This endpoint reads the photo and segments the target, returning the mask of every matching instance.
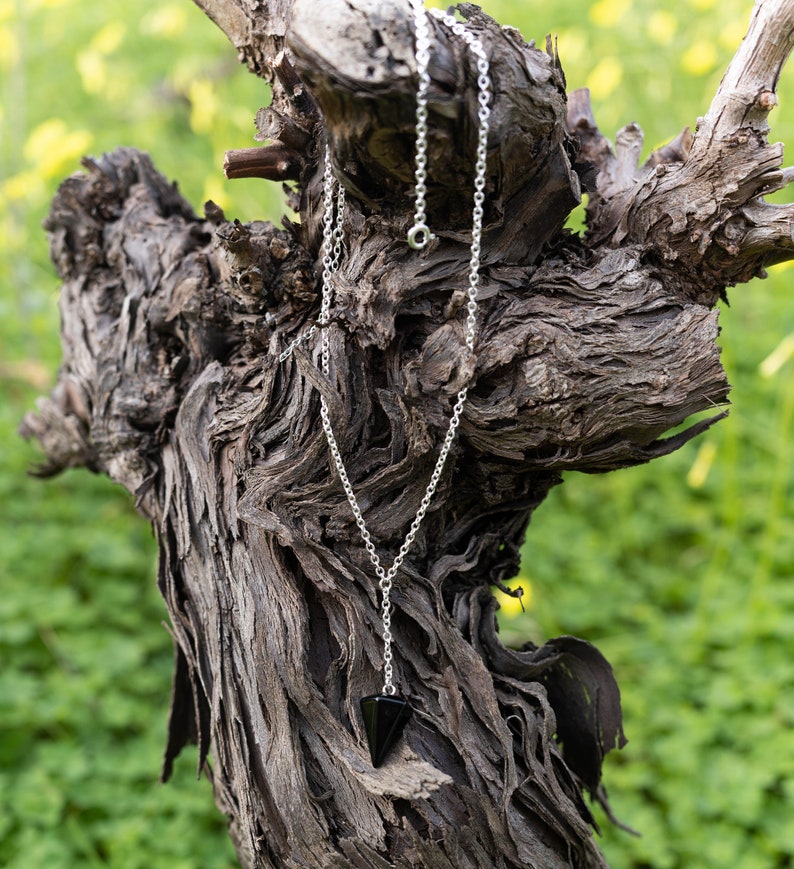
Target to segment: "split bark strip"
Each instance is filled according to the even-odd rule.
[[[725,403],[729,389],[719,359],[715,303],[726,287],[792,255],[789,207],[767,205],[761,194],[790,180],[780,148],[767,145],[765,119],[794,26],[794,0],[765,0],[756,6],[750,31],[690,149],[686,137],[638,169],[639,129],[624,130],[614,156],[580,96],[566,128],[566,100],[559,62],[467,5],[462,9],[489,49],[496,81],[479,335],[473,385],[454,460],[394,593],[394,633],[403,687],[417,714],[394,761],[372,770],[357,710],[358,698],[379,688],[380,637],[375,586],[355,527],[331,468],[318,418],[318,390],[327,396],[352,481],[385,561],[398,545],[422,495],[454,396],[467,374],[459,366],[474,109],[466,58],[456,41],[438,30],[431,69],[430,219],[439,239],[419,257],[403,241],[410,214],[414,68],[410,16],[406,2],[199,0],[254,71],[273,82],[274,102],[262,124],[289,131],[291,149],[306,135],[297,187],[301,222],[286,227],[228,222],[216,205],[200,220],[143,155],[124,149],[95,161],[62,185],[48,221],[53,257],[62,279],[64,361],[57,388],[22,427],[45,448],[47,474],[78,465],[106,473],[130,489],[161,545],[159,583],[171,616],[177,658],[165,775],[182,746],[195,741],[245,867],[603,867],[582,792],[599,793],[602,755],[622,741],[617,688],[608,665],[593,647],[560,637],[540,649],[506,650],[498,640],[490,585],[514,575],[528,520],[564,470],[603,471],[642,462],[675,449],[719,418],[719,414],[664,440],[663,434],[693,414]],[[320,215],[318,158],[327,134],[348,196],[347,243],[332,331],[333,383],[318,375],[315,348],[303,345],[281,365],[279,352],[315,318]],[[588,235],[580,241],[562,229],[584,183],[591,184]],[[291,65],[319,104],[322,118],[296,88]]]

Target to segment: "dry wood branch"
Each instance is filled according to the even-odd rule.
[[[285,37],[288,31],[293,0],[193,0],[203,10],[227,36],[234,47],[238,50],[241,61],[247,64],[250,70],[268,81],[273,81],[273,63],[283,49]]]
[[[247,178],[256,177],[273,181],[297,180],[301,176],[302,166],[301,153],[276,146],[230,150],[226,152],[223,166],[225,176],[230,179]]]
[[[602,471],[650,460],[676,448],[719,418],[720,413],[666,439],[669,429],[726,401],[728,385],[718,357],[716,299],[725,286],[791,254],[791,207],[767,205],[758,195],[787,182],[779,149],[766,144],[765,116],[794,24],[793,0],[759,3],[747,41],[692,144],[684,134],[638,169],[642,133],[632,125],[619,134],[616,153],[598,131],[584,93],[566,100],[559,63],[469,5],[462,11],[488,48],[495,80],[479,327],[474,371],[461,362],[474,117],[471,65],[459,42],[437,28],[431,67],[430,218],[438,238],[421,254],[408,250],[415,83],[410,9],[406,2],[199,0],[253,69],[273,82],[274,102],[261,116],[261,132],[274,143],[261,154],[299,153],[300,225],[228,222],[216,206],[199,219],[143,155],[123,149],[93,162],[62,186],[48,222],[53,255],[63,279],[64,361],[58,388],[24,424],[48,452],[48,472],[81,464],[108,473],[133,492],[160,540],[160,585],[171,616],[177,657],[165,776],[182,745],[197,741],[202,765],[211,754],[214,788],[245,867],[424,867],[458,869],[603,867],[583,792],[598,793],[603,754],[622,742],[618,692],[609,666],[593,648],[571,637],[515,652],[499,644],[489,586],[514,575],[530,516],[565,470]],[[318,418],[318,393],[326,396],[354,487],[384,562],[397,550],[420,502],[457,391],[471,377],[470,398],[448,470],[395,589],[393,627],[401,685],[418,713],[393,761],[373,771],[364,743],[357,699],[380,687],[381,629],[368,559],[331,466]],[[321,159],[326,135],[348,197],[344,252],[330,328],[332,377],[317,373],[317,347],[304,343],[284,362],[278,355],[317,315]],[[590,189],[589,234],[581,241],[561,228],[579,198],[580,180]]]
[[[596,196],[588,212],[589,243],[613,246],[640,245],[647,256],[670,263],[673,269],[691,285],[691,292],[707,302],[715,300],[726,287],[764,274],[764,266],[790,258],[790,241],[773,225],[766,230],[742,216],[746,205],[759,218],[762,212],[754,207],[758,196],[781,186],[782,144],[768,144],[768,113],[778,104],[775,90],[781,69],[791,50],[794,33],[794,4],[789,0],[765,0],[755,5],[747,35],[724,76],[707,115],[700,119],[690,147],[682,151],[680,160],[658,164],[651,160],[643,169],[632,169],[624,146],[622,160],[619,136],[617,159],[594,128],[591,112],[584,106],[586,94],[578,99],[572,125],[584,133],[583,144],[599,171]],[[778,221],[781,215],[768,211],[771,220]]]
[[[768,114],[777,104],[776,90],[781,71],[790,54],[794,37],[794,2],[790,0],[766,0],[755,4],[747,33],[729,66],[706,116],[698,124],[699,134],[693,149],[697,155],[715,148],[724,149],[726,142],[730,143],[739,130],[751,129],[763,135],[769,133]]]

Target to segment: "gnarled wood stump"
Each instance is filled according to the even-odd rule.
[[[560,61],[467,4],[460,11],[488,49],[495,86],[489,155],[480,315],[474,371],[461,364],[476,105],[472,66],[461,42],[434,23],[431,66],[429,220],[438,238],[419,255],[404,244],[411,213],[415,71],[411,16],[406,0],[375,4],[357,0],[199,0],[254,72],[273,82],[273,104],[258,114],[262,149],[229,156],[228,172],[287,180],[301,222],[239,224],[210,205],[200,219],[141,153],[125,149],[85,163],[86,171],[62,184],[47,224],[62,287],[64,362],[57,388],[23,424],[47,451],[47,473],[78,465],[108,474],[132,492],[160,541],[160,585],[172,618],[176,663],[165,777],[182,746],[195,740],[245,867],[604,867],[582,792],[598,795],[602,755],[622,741],[618,692],[608,665],[595,649],[570,637],[513,652],[498,640],[490,586],[514,575],[529,518],[565,469],[601,472],[650,460],[673,450],[722,416],[721,412],[666,439],[663,434],[695,413],[724,404],[729,390],[719,358],[715,304],[726,288],[794,255],[790,206],[767,205],[761,195],[790,181],[779,146],[767,144],[767,120],[794,31],[794,0],[760,0],[745,40],[694,136],[683,134],[638,167],[641,134],[635,126],[619,132],[616,153],[597,130],[585,92],[566,95]],[[381,685],[377,584],[329,456],[319,420],[319,394],[325,395],[353,483],[383,561],[390,563],[421,501],[458,388],[471,377],[470,398],[448,468],[393,593],[397,680],[417,713],[392,759],[377,770],[369,762],[357,701]],[[278,354],[317,318],[322,158],[326,136],[348,198],[345,251],[331,320],[332,377],[318,373],[318,346],[303,343],[282,363]],[[563,228],[584,188],[590,193],[584,239]]]

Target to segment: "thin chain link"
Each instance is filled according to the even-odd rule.
[[[383,694],[395,695],[392,645],[393,641],[391,594],[394,580],[413,544],[436,491],[458,430],[467,396],[467,387],[463,387],[457,394],[447,430],[433,471],[414,519],[394,560],[388,570],[383,566],[350,481],[330,419],[329,407],[321,394],[321,421],[331,455],[364,545],[374,569],[382,595],[381,616],[383,627]],[[475,162],[471,244],[468,276],[465,345],[469,355],[473,354],[476,332],[481,245],[491,90],[488,58],[479,39],[452,16],[434,9],[430,12],[457,36],[463,39],[476,59],[478,74],[478,137]],[[321,331],[321,369],[326,378],[331,378],[329,322],[334,292],[334,277],[340,266],[343,245],[344,189],[336,180],[332,171],[330,147],[326,144],[323,194],[322,297],[319,321],[289,345],[278,358],[285,361],[297,345]],[[416,208],[413,227],[408,234],[408,245],[421,250],[433,237],[426,222],[427,140],[427,97],[430,81],[428,70],[431,43],[429,22],[421,0],[411,0],[416,26],[416,60],[419,73],[416,116],[416,163],[415,182]]]

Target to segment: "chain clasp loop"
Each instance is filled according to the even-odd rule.
[[[424,223],[416,223],[407,234],[407,241],[410,247],[416,250],[421,250],[426,247],[430,240],[434,239],[435,235],[431,232],[428,226]]]

